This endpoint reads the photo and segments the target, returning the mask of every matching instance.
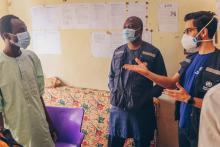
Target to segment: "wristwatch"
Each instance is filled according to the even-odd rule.
[[[187,104],[191,104],[191,105],[195,104],[195,101],[193,97],[189,97],[191,98],[187,101]]]

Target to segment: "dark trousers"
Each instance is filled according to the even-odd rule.
[[[190,136],[188,132],[189,130],[185,128],[179,128],[178,132],[179,142],[179,147],[198,147],[198,137],[192,137],[194,138],[190,137]]]
[[[186,123],[185,127],[184,128],[180,128],[180,126],[178,130],[179,143],[179,147],[198,147],[198,142],[199,130],[200,114],[200,109],[196,108],[193,107],[187,122]]]
[[[121,138],[112,136],[109,136],[108,143],[108,147],[123,147],[126,139],[125,138]],[[136,147],[150,147],[150,140],[149,140],[145,138],[144,139],[136,140],[134,138],[135,146]]]

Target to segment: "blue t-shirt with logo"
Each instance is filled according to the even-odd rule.
[[[192,96],[193,96],[194,86],[195,81],[201,71],[202,70],[205,63],[208,59],[210,57],[211,53],[207,54],[197,54],[194,58],[192,62],[187,69],[185,74],[184,79],[183,86],[188,93]],[[189,120],[190,114],[192,107],[193,106],[186,103],[182,102],[181,101],[180,110],[180,114],[179,127],[181,128],[185,128],[188,120]]]

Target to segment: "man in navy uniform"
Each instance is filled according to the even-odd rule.
[[[147,79],[143,76],[131,71],[124,70],[123,67],[124,64],[135,64],[135,58],[140,58],[150,70],[160,75],[166,76],[166,71],[164,63],[162,56],[160,52],[157,48],[150,44],[142,40],[143,24],[142,20],[134,16],[127,18],[124,24],[123,37],[128,43],[117,48],[114,52],[111,65],[109,77],[109,86],[111,93],[111,103],[112,107],[110,111],[109,136],[108,147],[123,147],[126,138],[133,138],[135,143],[135,147],[146,147],[150,145],[150,142],[153,138],[156,125],[155,113],[153,101],[153,97],[159,97],[161,94],[163,89],[160,86],[156,85],[151,81]]]

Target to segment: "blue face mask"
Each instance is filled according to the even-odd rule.
[[[14,34],[10,34],[17,37],[18,41],[16,42],[11,41],[11,43],[17,46],[18,47],[25,49],[29,46],[31,38],[30,37],[29,31],[28,33],[27,31],[25,32],[19,33],[15,35]]]
[[[135,33],[137,30],[127,28],[123,29],[123,31],[122,36],[123,34],[123,39],[127,42],[132,42],[136,40],[139,36],[135,36]]]

